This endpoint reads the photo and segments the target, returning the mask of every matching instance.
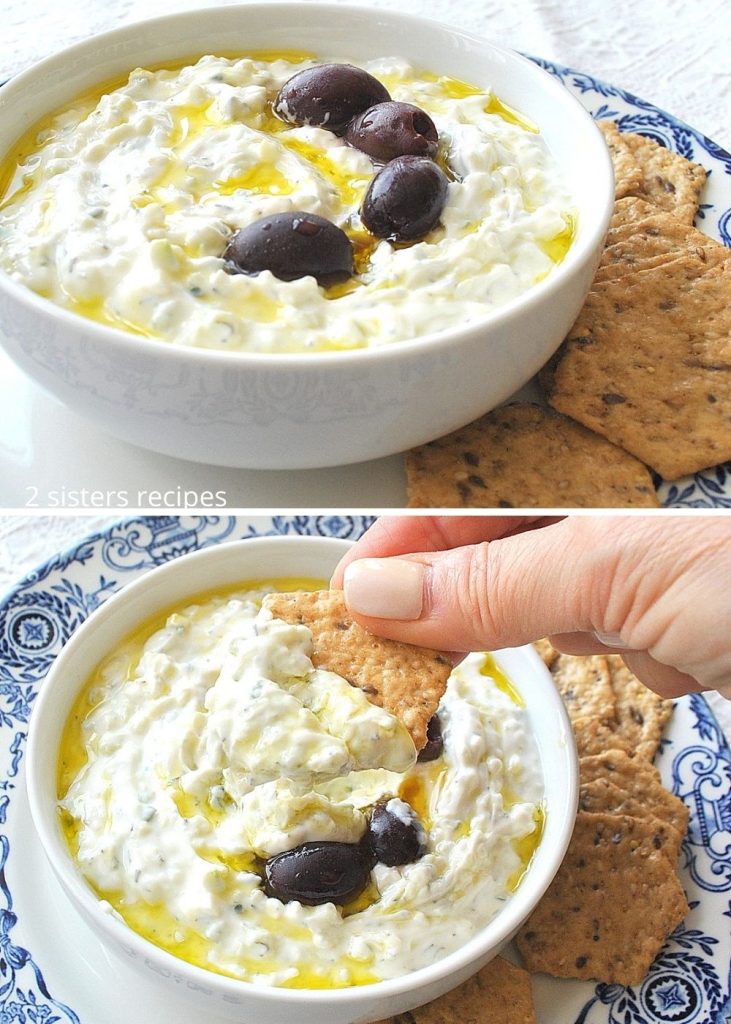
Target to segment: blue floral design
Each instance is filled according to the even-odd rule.
[[[39,967],[35,964],[29,951],[13,943],[10,933],[18,921],[12,908],[13,902],[5,874],[5,867],[10,851],[10,843],[7,835],[0,835],[0,1024],[53,1024],[60,1021],[66,1021],[70,1024],[80,1024],[79,1019],[74,1011],[51,996]]]
[[[616,984],[600,984],[596,986],[594,997],[586,1003],[576,1020],[576,1024],[585,1024],[597,1003],[607,1007],[607,1024],[658,1024],[665,1022],[672,1024],[722,1024],[718,1013],[722,1008],[724,994],[719,971],[714,963],[714,947],[718,945],[718,940],[697,930],[689,930],[682,923],[670,937],[666,946],[653,963],[647,976],[638,988],[621,986]],[[704,956],[699,956],[692,951],[697,947]]]

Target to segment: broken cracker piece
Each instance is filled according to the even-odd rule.
[[[591,979],[631,986],[641,983],[664,942],[688,911],[687,901],[669,858],[658,845],[656,829],[639,819],[623,815],[590,814],[579,812],[569,850],[549,889],[518,934],[517,944],[529,971],[543,971],[559,977]]]
[[[501,957],[496,957],[471,978],[453,990],[425,1005],[383,1021],[379,1024],[535,1024],[536,1020],[529,973]]]
[[[499,408],[447,436],[413,449],[406,457],[407,483],[410,507],[475,507],[490,508],[533,507],[659,507],[650,473],[641,463],[616,447],[602,442],[596,434],[582,428],[572,420],[531,403],[517,403]]]
[[[375,636],[353,621],[348,611],[341,590],[268,594],[262,604],[276,617],[292,624],[303,624],[311,630],[313,645],[311,659],[315,667],[332,671],[366,693],[371,702],[387,710],[401,720],[411,735],[417,750],[425,747],[427,724],[436,711],[452,669],[451,664],[442,653]]]

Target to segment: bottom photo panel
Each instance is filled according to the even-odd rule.
[[[30,1024],[555,1024],[721,1024],[728,1019],[731,946],[731,516],[658,514],[553,516],[289,515],[275,516],[0,516],[0,1022]]]

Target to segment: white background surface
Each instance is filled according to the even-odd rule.
[[[89,535],[103,529],[119,520],[120,516],[79,516],[16,515],[12,516],[0,516],[0,598],[11,585],[48,558],[82,540]],[[716,694],[707,694],[708,699],[727,736],[731,742],[731,701],[727,701]]]
[[[586,71],[632,91],[683,119],[731,150],[731,1],[723,0],[525,0],[399,0],[398,8],[458,24],[503,44]],[[404,505],[405,493],[400,455],[372,465],[314,472],[268,473],[213,469],[144,452],[97,431],[36,388],[0,354],[0,504],[24,508],[39,488],[39,506],[74,507],[68,491],[97,490],[96,504],[86,495],[84,508],[146,505],[145,494],[152,489],[226,490],[230,507],[348,507],[374,504],[362,485],[378,473],[378,505]],[[211,0],[36,0],[0,0],[0,80],[23,69],[41,57],[89,35],[129,21],[191,7],[214,6]],[[393,6],[393,0],[378,0],[370,6]],[[172,506],[186,504],[179,497]]]

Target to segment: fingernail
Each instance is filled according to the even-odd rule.
[[[348,564],[344,576],[344,590],[346,603],[353,612],[370,617],[387,619],[416,620],[421,616],[423,600],[423,583],[424,567],[418,563],[396,558],[381,559],[362,559]]]
[[[598,631],[594,631],[594,634],[597,639],[601,643],[608,647],[622,649],[629,649],[629,645],[624,642],[618,633],[609,632],[605,633]]]

